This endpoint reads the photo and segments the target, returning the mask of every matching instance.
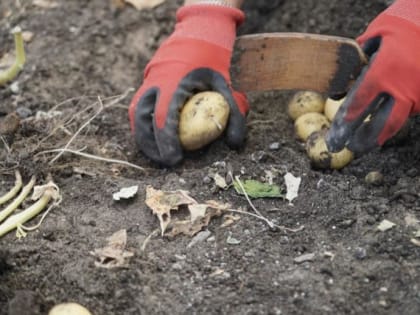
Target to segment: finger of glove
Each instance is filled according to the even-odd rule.
[[[229,105],[230,109],[230,113],[228,122],[227,127],[225,133],[225,138],[227,145],[231,148],[236,149],[240,147],[244,144],[246,136],[246,116],[248,112],[249,106],[245,94],[240,93],[235,91],[232,91],[224,77],[218,73],[214,73],[213,83],[214,89],[223,95]]]
[[[336,152],[342,150],[355,131],[363,122],[368,115],[376,109],[381,99],[382,90],[379,82],[380,74],[381,73],[375,63],[379,57],[378,53],[375,53],[370,60],[369,64],[364,68],[337,113],[326,138],[328,147],[332,152]]]
[[[161,162],[161,156],[155,139],[154,130],[154,122],[153,120],[156,101],[159,96],[159,88],[151,88],[142,93],[136,103],[136,96],[133,100],[133,102],[130,106],[130,111],[132,111],[134,115],[129,118],[133,117],[133,130],[136,143],[140,150],[149,158],[157,162]]]
[[[351,138],[348,144],[348,148],[355,153],[361,154],[371,150],[375,147],[381,145],[387,139],[393,135],[403,124],[407,117],[403,118],[401,123],[401,117],[397,118],[392,115],[395,114],[395,109],[397,105],[395,99],[389,95],[383,94],[377,100],[378,104],[377,108],[366,121],[357,128]]]
[[[378,112],[373,114],[370,120],[359,128],[349,143],[349,149],[357,153],[363,153],[369,151],[375,146],[380,146],[393,136],[402,128],[409,117],[411,110],[411,106],[403,101],[396,100],[392,97],[388,96],[388,98],[382,103]]]

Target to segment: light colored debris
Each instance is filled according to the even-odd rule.
[[[48,120],[53,118],[62,116],[62,112],[61,111],[57,111],[53,110],[47,112],[45,111],[41,111],[41,110],[36,112],[35,117],[36,120]]]
[[[228,227],[235,223],[236,221],[240,220],[241,217],[238,215],[230,215],[228,214],[223,217],[224,221],[220,227],[223,228]]]
[[[298,193],[301,182],[301,177],[296,177],[292,174],[291,173],[287,173],[284,177],[285,182],[287,189],[286,195],[286,199],[291,203],[297,196],[298,198]]]
[[[213,179],[217,187],[218,187],[222,189],[227,189],[228,187],[228,186],[224,177],[217,173],[216,173],[210,177],[214,178]]]
[[[211,233],[211,232],[207,230],[199,233],[195,236],[187,246],[187,248],[190,248],[194,246],[199,243],[201,243],[205,241],[210,237]]]
[[[142,10],[152,8],[154,8],[165,2],[165,0],[125,0],[125,2],[130,4],[136,8],[138,10]]]
[[[414,238],[412,240],[411,238],[411,243],[419,247],[420,247],[420,241]]]
[[[32,41],[34,37],[34,33],[30,31],[23,31],[22,33],[22,37],[25,43],[26,42],[30,42]]]
[[[418,238],[420,238],[420,231],[419,229],[416,233],[415,237]]]
[[[210,274],[209,277],[212,278],[223,275],[225,272],[226,271],[220,268],[218,268]]]
[[[119,201],[122,199],[130,199],[134,197],[137,194],[138,190],[138,185],[133,185],[135,186],[126,187],[119,189],[121,190],[113,194],[113,199],[117,201]]]
[[[41,8],[47,9],[51,9],[55,8],[59,6],[58,2],[55,0],[33,0],[33,4]]]
[[[416,216],[412,214],[408,214],[404,219],[405,223],[407,227],[420,228],[420,220],[418,220]]]
[[[385,232],[393,228],[396,224],[390,221],[385,219],[378,225],[377,229],[382,232]]]
[[[297,264],[300,264],[306,262],[310,262],[314,261],[316,255],[313,253],[308,253],[310,254],[305,254],[298,257],[294,258],[294,262]]]
[[[127,258],[134,256],[134,253],[125,250],[126,245],[127,241],[127,233],[125,229],[116,232],[107,239],[107,244],[104,248],[96,249],[92,252],[89,253],[96,257],[95,266],[97,267],[110,269],[113,268],[122,267],[126,266],[126,262]]]
[[[242,241],[236,238],[232,237],[232,235],[229,235],[226,241],[228,243],[226,244],[233,245],[239,245],[241,242]]]

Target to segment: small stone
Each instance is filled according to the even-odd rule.
[[[406,172],[406,175],[412,178],[416,177],[418,175],[418,171],[417,168],[412,168]]]
[[[18,81],[13,82],[10,86],[10,90],[13,92],[11,93],[18,94],[19,94],[20,90],[19,84]]]
[[[289,243],[289,237],[287,236],[281,236],[279,241],[280,243],[280,244],[284,245]]]
[[[273,142],[275,143],[272,143],[269,145],[269,149],[275,151],[280,149],[280,143],[278,142]]]
[[[210,176],[205,176],[203,179],[203,183],[205,184],[209,184],[213,181],[212,180]]]
[[[184,269],[183,264],[179,262],[175,262],[177,263],[172,264],[171,269],[176,271],[180,271]]]
[[[370,185],[379,186],[383,184],[384,180],[383,174],[377,171],[372,171],[367,174],[365,178],[365,182]]]
[[[354,257],[359,260],[362,260],[366,258],[367,257],[367,253],[366,249],[361,247],[357,247],[354,253]]]
[[[25,119],[29,117],[33,114],[31,110],[26,107],[18,107],[16,110],[16,112],[21,119]]]

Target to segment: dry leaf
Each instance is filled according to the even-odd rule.
[[[33,3],[36,6],[43,8],[50,9],[58,7],[59,4],[58,4],[56,0],[34,0]]]
[[[298,195],[299,188],[301,183],[301,179],[302,178],[293,176],[293,174],[289,173],[288,173],[284,176],[286,187],[287,187],[286,198],[289,202],[292,202]]]
[[[152,209],[153,214],[157,215],[160,222],[160,224],[162,235],[164,235],[166,229],[171,221],[171,217],[170,210],[178,210],[179,206],[183,205],[198,204],[195,200],[189,196],[187,191],[172,191],[166,192],[159,190],[157,190],[150,186],[146,187],[146,205]]]
[[[141,10],[149,8],[154,8],[163,3],[166,0],[125,0],[125,2],[130,4],[134,6],[137,10]]]
[[[177,190],[179,191],[167,191],[157,190],[150,186],[146,187],[146,205],[152,209],[153,214],[157,215],[159,219],[161,228],[161,234],[165,235],[165,231],[170,228],[170,231],[166,233],[167,236],[173,237],[180,234],[191,236],[193,236],[199,232],[210,223],[212,218],[221,216],[224,212],[232,207],[228,204],[223,204],[213,200],[208,201],[200,205],[196,200],[189,196],[187,191]],[[189,218],[181,220],[173,219],[171,217],[171,210],[178,210],[181,205],[186,205],[190,214]]]
[[[126,258],[132,257],[134,254],[131,252],[125,250],[126,245],[127,241],[127,233],[125,229],[113,233],[113,235],[108,238],[108,244],[104,247],[99,249],[95,249],[91,254],[99,259],[95,262],[95,266],[103,268],[113,268],[125,266],[125,262]]]
[[[217,173],[212,176],[215,182],[216,186],[222,189],[224,189],[228,188],[228,186],[224,177],[223,177],[219,174]]]

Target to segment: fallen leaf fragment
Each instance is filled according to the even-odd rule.
[[[286,199],[290,202],[292,202],[297,196],[298,198],[298,193],[301,182],[301,177],[296,177],[292,174],[291,173],[287,173],[284,177],[287,191],[286,194]]]
[[[107,239],[109,241],[105,247],[98,249],[96,249],[90,253],[98,259],[94,262],[96,267],[111,269],[112,268],[122,267],[126,265],[126,259],[132,257],[134,253],[125,250],[126,245],[127,241],[127,233],[125,229],[116,232]]]
[[[183,205],[198,204],[195,200],[188,195],[188,192],[182,190],[165,192],[166,191],[157,190],[150,186],[146,187],[146,199],[145,203],[152,209],[153,214],[157,215],[160,222],[161,230],[163,236],[166,230],[166,229],[171,222],[171,210],[178,210],[179,206]]]
[[[306,262],[310,262],[314,260],[316,255],[313,253],[308,253],[310,254],[305,254],[298,257],[294,258],[294,262],[297,264],[300,264]]]
[[[121,200],[122,199],[128,199],[132,198],[137,194],[138,190],[138,186],[136,185],[134,186],[126,187],[119,189],[121,190],[113,194],[113,199],[117,201]]]
[[[221,228],[229,227],[230,226],[236,222],[236,221],[240,220],[241,217],[238,215],[232,215],[228,214],[224,216],[224,221],[221,226]]]
[[[219,174],[217,173],[212,176],[215,182],[216,186],[222,189],[224,189],[228,188],[228,186],[224,177],[223,177]]]
[[[130,4],[134,6],[137,10],[141,10],[150,8],[154,8],[163,3],[166,0],[125,0],[125,2]]]
[[[382,232],[385,232],[393,228],[396,224],[390,221],[385,219],[378,225],[377,229]]]
[[[265,183],[260,182],[256,180],[246,180],[241,182],[246,194],[251,198],[282,198],[285,196],[281,192],[280,186],[276,185],[272,185]],[[237,193],[241,195],[245,195],[239,182],[235,180],[234,183],[234,187]]]

